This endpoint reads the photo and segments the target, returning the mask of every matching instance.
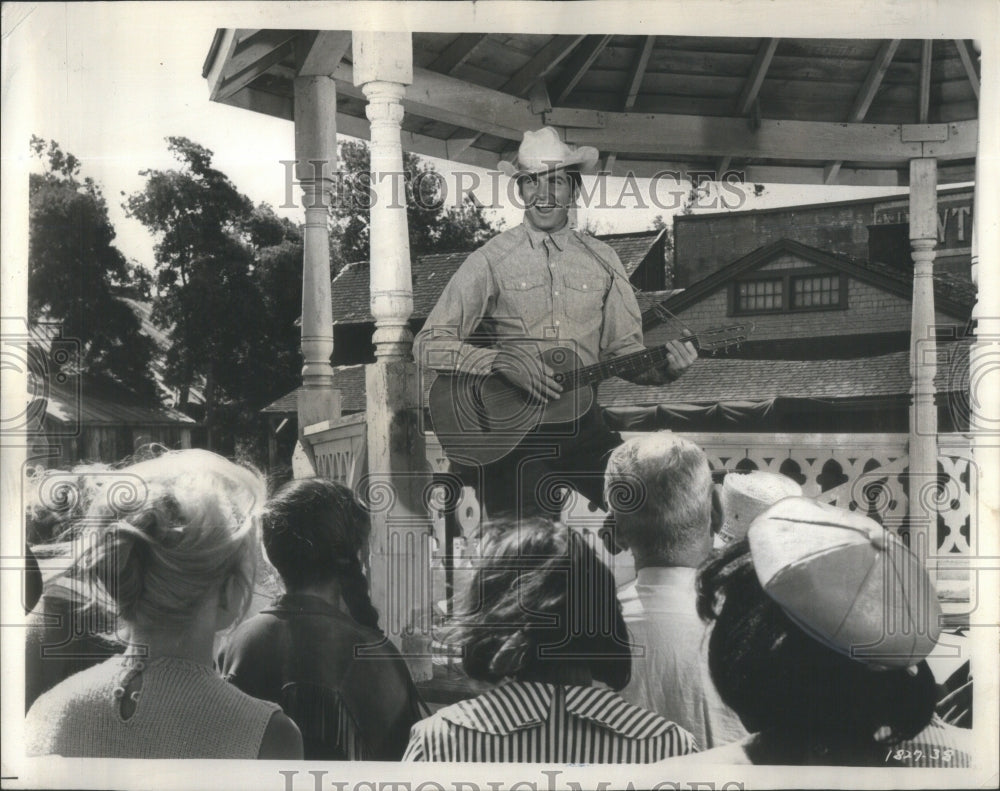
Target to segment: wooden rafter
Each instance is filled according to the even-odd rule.
[[[517,96],[522,96],[547,75],[566,58],[586,36],[580,35],[557,35],[537,53],[520,69],[500,87],[499,91]],[[473,145],[478,139],[478,134],[469,145]]]
[[[896,39],[883,42],[871,66],[864,82],[849,112],[847,120],[853,123],[863,121],[887,71],[901,40]]]
[[[469,57],[476,48],[487,38],[487,34],[461,34],[450,44],[428,65],[429,69],[443,73],[449,74]]]
[[[248,85],[291,52],[296,36],[296,31],[257,30],[250,33],[235,44],[231,58],[213,92],[213,100],[223,100],[234,94]]]
[[[918,123],[923,124],[928,123],[929,115],[930,93],[932,58],[932,40],[922,40],[921,45],[920,80],[919,89]]]
[[[964,40],[960,39],[954,41],[967,76],[977,101],[979,100],[980,92],[980,82],[966,44]]]
[[[638,96],[656,40],[656,36],[646,36],[630,69],[626,85],[626,96],[622,109],[627,112],[633,108]],[[613,173],[617,157],[617,152],[609,152],[603,169],[609,173]]]
[[[500,91],[518,96],[524,95],[535,82],[549,73],[586,37],[582,35],[557,35],[549,42],[505,83],[500,87]]]
[[[872,63],[861,87],[848,114],[847,122],[856,123],[863,121],[887,71],[901,39],[885,40],[880,47]],[[835,182],[843,162],[839,160],[828,164],[824,169],[824,184],[831,184]]]
[[[295,45],[299,76],[329,75],[333,73],[352,44],[352,35],[350,31],[309,31],[298,38]]]
[[[656,36],[646,36],[638,54],[630,70],[627,86],[626,98],[623,107],[623,111],[629,111],[634,107],[648,64],[656,40]]]
[[[554,103],[557,107],[566,99],[589,69],[611,39],[611,34],[601,36],[589,36],[585,44],[578,47],[564,65],[564,76],[558,83],[553,86],[551,92],[554,97]]]
[[[780,39],[776,38],[767,38],[762,40],[758,48],[756,55],[746,82],[736,104],[736,115],[746,115],[757,98]]]

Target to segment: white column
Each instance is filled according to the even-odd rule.
[[[305,213],[303,268],[301,342],[304,364],[302,371],[303,390],[299,394],[298,413],[300,433],[307,426],[340,416],[340,393],[334,389],[334,374],[330,361],[333,350],[333,339],[328,211],[337,164],[336,135],[336,89],[334,80],[323,75],[294,78],[294,106],[296,177],[302,188]]]
[[[932,502],[933,497],[921,494],[925,487],[932,486],[937,476],[937,409],[935,403],[936,345],[934,335],[935,314],[933,284],[933,266],[937,241],[937,162],[932,157],[910,160],[910,240],[914,265],[910,357],[912,402],[910,411],[909,460],[910,481],[909,508],[912,538],[914,528],[928,527],[926,551],[933,552],[936,533],[937,514]]]
[[[354,80],[368,99],[367,113],[371,127],[371,166],[376,196],[371,211],[371,309],[376,321],[374,337],[377,362],[366,366],[368,477],[360,487],[368,492],[372,511],[371,552],[371,585],[373,601],[380,614],[382,629],[403,651],[414,680],[429,679],[433,672],[429,653],[431,616],[430,563],[431,517],[423,498],[431,482],[423,438],[417,369],[412,357],[412,335],[407,325],[413,306],[401,140],[402,100],[406,85],[412,82],[412,47],[410,34],[354,32],[353,43]]]
[[[396,33],[354,32],[353,47],[355,84],[361,87],[368,101],[366,113],[370,123],[371,168],[376,198],[371,210],[370,232],[371,246],[370,263],[371,307],[375,322],[374,343],[378,360],[410,360],[413,335],[408,327],[413,305],[401,137],[401,124],[404,112],[401,102],[406,86],[412,83],[412,47],[410,34]]]

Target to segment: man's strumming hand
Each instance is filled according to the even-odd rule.
[[[515,354],[507,352],[500,352],[493,363],[493,371],[537,401],[544,403],[559,397],[562,392],[562,386],[554,379],[555,371],[543,362],[525,354]]]

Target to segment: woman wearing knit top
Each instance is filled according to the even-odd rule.
[[[298,759],[303,755],[299,730],[277,705],[250,697],[225,682],[214,669],[212,652],[215,635],[241,619],[248,607],[256,574],[260,512],[266,491],[261,476],[205,450],[168,452],[97,479],[86,516],[74,526],[74,545],[79,549],[70,573],[87,584],[96,606],[107,607],[117,619],[119,637],[126,643],[125,653],[68,678],[38,698],[28,712],[25,729],[28,755],[56,754],[69,757]]]

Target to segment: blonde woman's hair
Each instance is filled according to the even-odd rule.
[[[237,584],[240,618],[249,608],[258,565],[260,518],[266,495],[266,485],[260,473],[205,450],[183,450],[170,452],[108,473],[86,478],[88,509],[72,528],[77,558],[71,573],[88,586],[91,600],[106,607],[127,625],[142,624],[160,627],[183,627],[207,596],[233,576]]]

